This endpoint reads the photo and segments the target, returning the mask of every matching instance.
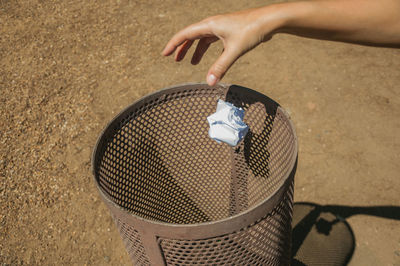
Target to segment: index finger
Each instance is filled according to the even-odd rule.
[[[199,39],[203,37],[213,36],[213,35],[208,25],[209,24],[203,21],[198,23],[190,25],[180,31],[173,36],[167,44],[164,49],[162,53],[165,57],[173,53],[177,47],[183,43],[187,40],[194,40]]]

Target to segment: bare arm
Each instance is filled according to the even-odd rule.
[[[224,51],[207,73],[207,81],[210,85],[214,85],[221,79],[232,64],[241,56],[261,43],[269,40],[274,34],[287,33],[311,38],[355,43],[369,45],[391,47],[400,47],[400,0],[317,0],[313,1],[285,3],[272,5],[264,7],[211,17],[185,28],[173,36],[164,49],[163,55],[171,55],[175,50],[175,61],[181,61],[195,39],[200,39],[192,58],[192,63],[197,64],[210,45],[214,42],[221,40],[224,46]]]
[[[355,43],[368,45],[392,47],[400,47],[400,0],[393,0],[326,0],[322,1],[316,1],[292,3],[292,8],[284,7],[289,15],[285,24],[280,30],[284,32],[312,38]]]

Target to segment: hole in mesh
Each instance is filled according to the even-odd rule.
[[[250,132],[236,151],[227,145],[217,143],[208,137],[208,124],[205,117],[215,112],[216,98],[223,98],[221,92],[213,89],[188,89],[168,95],[161,100],[153,100],[140,106],[132,106],[132,110],[119,120],[118,126],[107,140],[99,161],[98,173],[100,185],[108,196],[121,207],[137,215],[147,219],[169,223],[188,224],[219,220],[249,209],[270,195],[282,183],[289,166],[287,162],[294,150],[289,148],[295,141],[286,117],[276,115],[277,104],[271,101],[261,101],[242,93],[241,89],[234,88],[232,93],[227,93],[226,100],[246,109],[245,121],[250,125]]]

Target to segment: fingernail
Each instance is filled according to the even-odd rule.
[[[218,81],[216,76],[212,74],[210,74],[209,76],[208,74],[207,81],[208,85],[212,86],[216,84],[217,82]]]

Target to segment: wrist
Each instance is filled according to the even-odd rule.
[[[306,16],[310,11],[310,6],[308,2],[293,2],[289,3],[285,3],[273,4],[262,8],[263,16],[261,16],[261,30],[265,36],[270,36],[277,33],[290,33],[293,28],[298,24],[302,17]]]

